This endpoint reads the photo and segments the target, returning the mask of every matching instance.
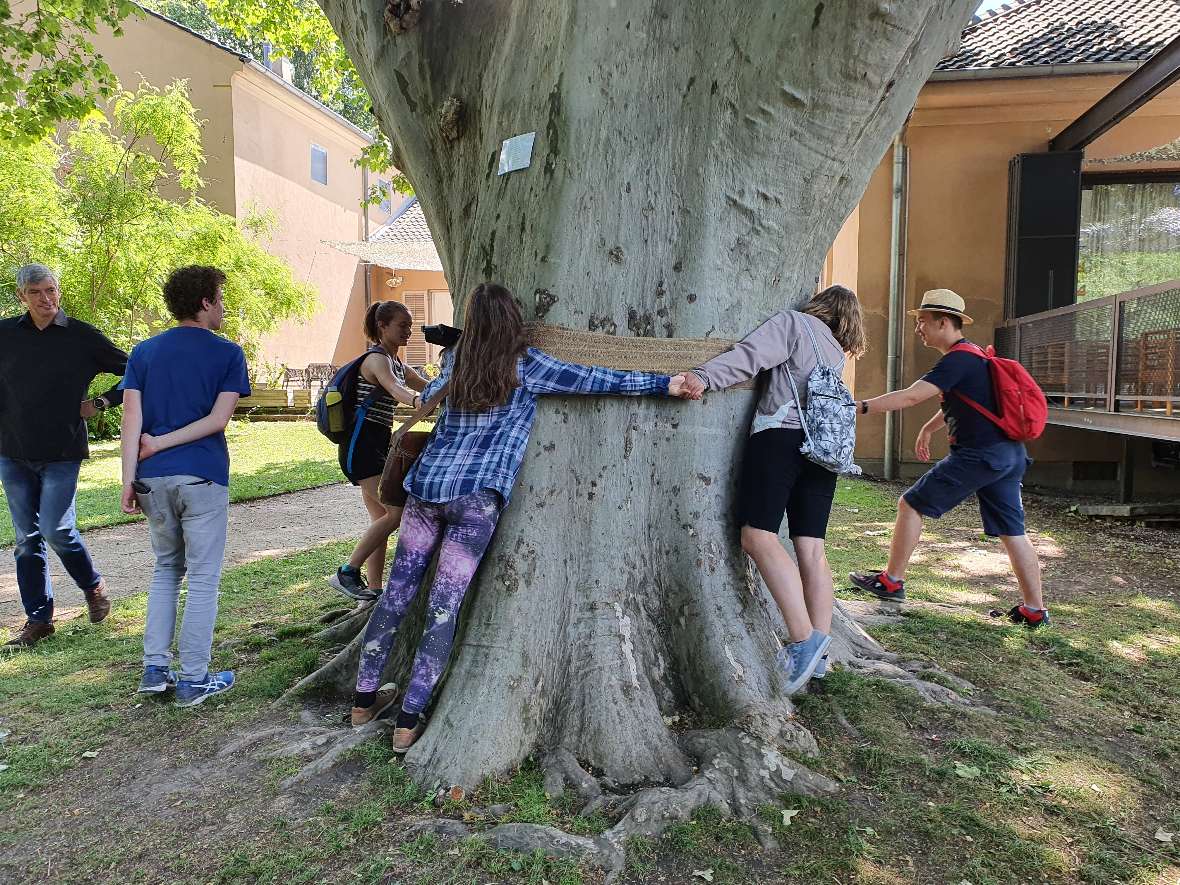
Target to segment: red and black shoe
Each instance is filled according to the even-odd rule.
[[[1047,609],[1032,609],[1022,604],[1014,607],[1006,613],[1006,618],[1016,624],[1022,624],[1031,629],[1036,629],[1050,624],[1050,617]]]
[[[896,581],[890,578],[885,571],[876,572],[854,572],[849,574],[849,579],[854,587],[874,595],[881,599],[891,601],[900,601],[905,599],[904,580]]]

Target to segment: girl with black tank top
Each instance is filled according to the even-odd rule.
[[[416,407],[419,393],[426,387],[427,379],[401,361],[397,354],[408,341],[412,328],[412,316],[402,302],[384,301],[371,304],[364,319],[365,336],[373,346],[360,367],[356,393],[358,405],[376,390],[378,394],[371,403],[349,458],[350,442],[341,444],[338,455],[341,468],[347,478],[361,489],[362,498],[371,518],[371,525],[358,543],[348,561],[330,580],[330,584],[343,594],[360,601],[375,599],[382,591],[388,537],[399,527],[404,501],[404,492],[397,506],[383,504],[378,497],[378,487],[390,446],[395,407],[399,403]],[[367,586],[360,570],[363,564],[366,568],[368,580]]]

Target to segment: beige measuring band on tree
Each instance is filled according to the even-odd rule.
[[[525,325],[528,343],[563,361],[627,371],[641,371],[662,374],[675,374],[699,366],[732,348],[736,342],[721,339],[624,337],[595,332],[577,331],[558,326],[533,322]],[[727,389],[752,389],[755,385],[752,379]]]

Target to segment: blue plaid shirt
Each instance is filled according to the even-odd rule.
[[[635,395],[668,393],[669,376],[634,371],[630,372],[565,363],[536,348],[529,348],[516,364],[519,383],[506,403],[484,412],[466,412],[449,408],[445,399],[431,439],[407,475],[403,488],[415,498],[441,504],[484,489],[497,490],[507,503],[523,460],[536,411],[536,397],[545,394],[612,394]],[[448,353],[439,376],[421,394],[423,402],[451,377],[453,361]]]

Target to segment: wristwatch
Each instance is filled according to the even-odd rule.
[[[100,395],[93,398],[92,402],[95,408],[100,412],[105,410],[111,405],[105,397]]]
[[[859,404],[859,408],[860,414],[864,415],[868,414],[868,400],[862,400]]]

